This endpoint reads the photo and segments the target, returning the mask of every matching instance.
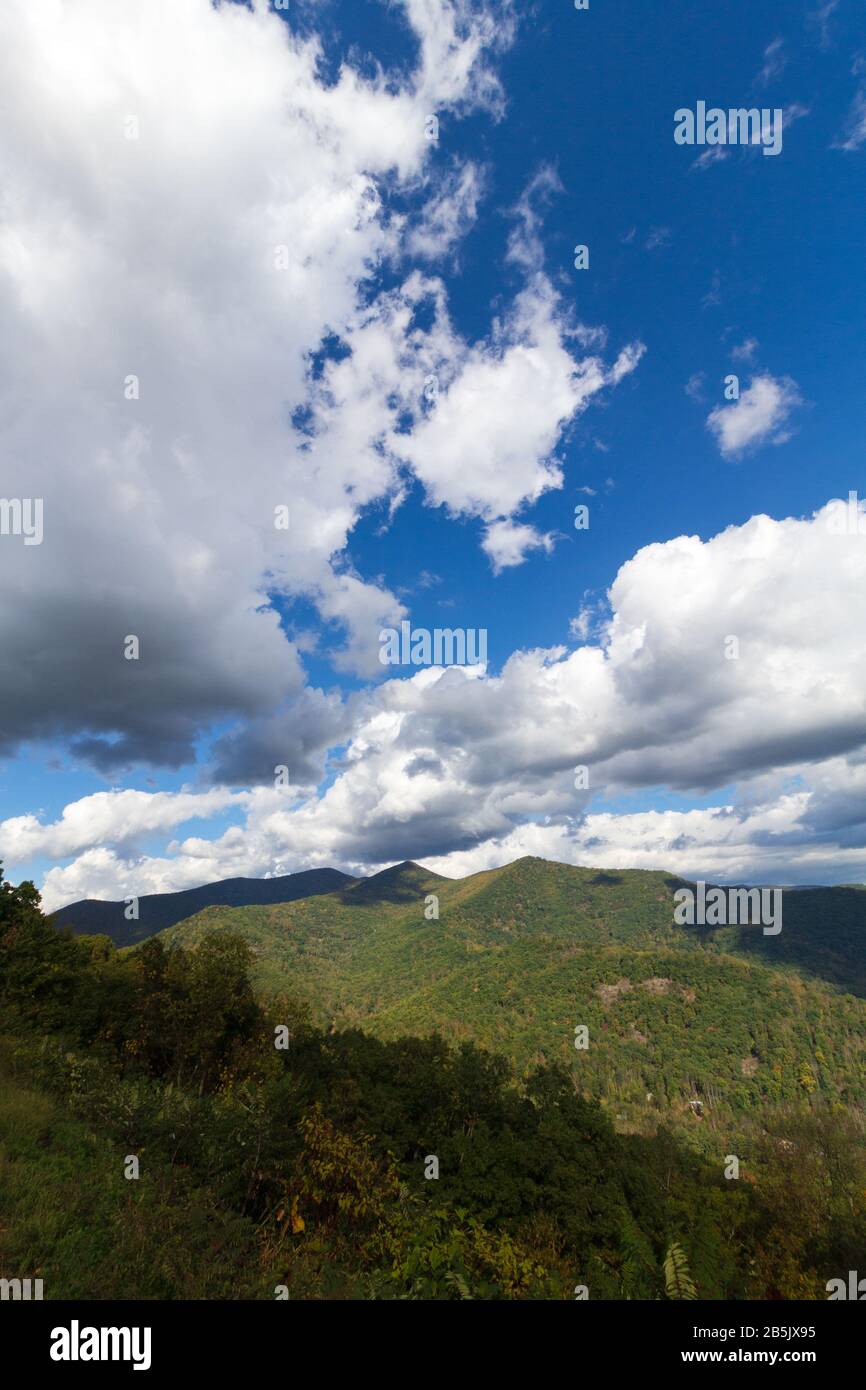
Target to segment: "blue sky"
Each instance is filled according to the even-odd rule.
[[[90,56],[67,101],[40,114],[38,83],[16,87],[20,149],[4,170],[15,198],[3,269],[13,314],[4,360],[19,346],[17,413],[7,414],[8,496],[45,494],[46,542],[28,553],[4,536],[0,561],[9,567],[7,634],[9,731],[2,768],[0,851],[9,873],[47,884],[47,902],[185,886],[233,872],[268,873],[328,862],[360,872],[406,854],[457,874],[527,853],[663,867],[727,877],[862,878],[861,814],[847,807],[863,768],[863,698],[857,704],[860,549],[830,546],[816,513],[854,488],[866,497],[862,353],[866,36],[862,3],[690,3],[570,5],[449,4],[447,0],[299,4],[288,16],[182,0],[175,29],[159,36],[141,5],[129,6],[142,45],[125,91],[123,25],[100,53],[84,21],[66,37]],[[593,356],[609,371],[621,352],[642,344],[636,363],[563,416],[538,398],[538,457],[499,460],[482,410],[472,434],[471,383],[449,461],[448,437],[425,446],[415,383],[376,377],[385,340],[408,352],[413,324],[426,338],[418,357],[447,341],[443,397],[456,402],[473,357],[499,367],[523,343],[545,381]],[[490,665],[462,698],[417,688],[417,672],[377,668],[374,646],[387,620],[487,630]],[[697,103],[784,110],[782,153],[733,146],[712,163],[673,141],[674,111]],[[285,303],[246,279],[248,243],[324,207],[324,234],[305,255],[290,241],[291,289]],[[102,632],[148,624],[173,636],[133,717],[122,671],[100,672]],[[706,677],[711,624],[731,604],[725,632],[751,632],[748,675]],[[71,304],[10,246],[36,246],[56,229],[60,197]],[[132,163],[90,162],[110,125],[138,104],[146,113]],[[292,510],[291,558],[260,541],[245,510],[273,498]],[[535,528],[517,563],[498,569],[484,536],[498,523]],[[145,363],[140,416],[132,426],[99,392]],[[680,537],[694,537],[694,598],[668,630]],[[438,199],[461,226],[433,255],[418,253],[417,231]],[[267,801],[281,742],[303,765],[288,806]],[[60,38],[37,31],[13,3],[12,51],[22,63]],[[188,68],[201,100],[160,90],[160,41],[179,73]],[[39,141],[39,124],[65,132],[61,194]],[[131,535],[129,581],[117,532],[131,495],[148,523]],[[734,419],[723,381],[733,371],[745,396],[760,381],[766,394]],[[389,315],[413,273],[428,281],[402,328]],[[495,417],[519,430],[536,392],[516,401],[505,386]],[[438,143],[395,135],[436,108]],[[661,673],[680,663],[685,688],[697,663],[707,688],[692,699]],[[498,686],[510,658],[536,650],[554,654]],[[575,797],[570,773],[578,762],[599,769],[590,797]],[[43,384],[74,342],[81,357],[67,383]],[[212,798],[151,814],[153,795]],[[545,670],[585,648],[553,692]],[[265,94],[254,103],[227,80],[230,52],[241,81]],[[468,213],[454,190],[467,169],[477,190]],[[487,468],[478,501],[468,505],[462,481]],[[383,332],[364,368],[365,315]],[[719,827],[733,808],[743,832],[733,845]],[[129,752],[112,765],[103,745],[129,737]],[[296,150],[320,119],[307,170]],[[514,319],[527,296],[538,318],[531,330]],[[77,803],[75,834],[50,830]],[[169,504],[169,489],[195,472],[195,487]],[[283,60],[277,21],[289,27],[294,57]],[[87,490],[106,477],[105,517]],[[220,577],[199,589],[193,557]],[[321,469],[346,501],[319,496]],[[256,359],[286,353],[284,378]],[[792,528],[756,535],[761,514]],[[590,269],[574,270],[576,244],[589,246]],[[370,222],[357,192],[363,182],[377,206]],[[589,530],[572,525],[577,504],[589,506]],[[433,323],[432,281],[448,316]],[[55,476],[83,480],[70,500]],[[280,449],[294,458],[283,494]],[[308,420],[311,453],[290,421]]]
[[[479,523],[457,526],[422,505],[415,493],[383,536],[381,508],[361,520],[348,550],[362,574],[384,570],[391,582],[412,590],[420,567],[443,581],[413,595],[413,620],[433,627],[442,600],[459,607],[468,627],[495,611],[506,620],[490,625],[491,652],[498,665],[517,647],[566,641],[577,584],[601,597],[619,567],[639,546],[686,532],[707,537],[762,510],[774,516],[809,514],[833,496],[846,496],[866,426],[866,388],[857,355],[866,300],[866,269],[861,255],[863,160],[833,156],[829,148],[843,128],[852,93],[851,56],[866,40],[861,7],[845,6],[828,22],[834,41],[821,45],[816,11],[805,6],[780,25],[777,6],[733,2],[716,14],[699,5],[674,5],[667,23],[645,23],[639,5],[597,6],[578,14],[568,4],[538,5],[500,65],[509,108],[499,124],[477,117],[443,133],[438,158],[483,158],[490,168],[490,192],[461,248],[458,270],[448,281],[452,313],[464,334],[479,335],[517,278],[502,271],[512,208],[542,161],[554,166],[563,185],[544,211],[543,239],[548,273],[587,323],[607,325],[612,343],[641,339],[648,355],[622,394],[578,420],[558,452],[566,470],[564,489],[546,494],[531,513],[534,525],[564,534],[552,554],[495,577],[478,547]],[[753,337],[759,343],[751,366],[795,378],[805,400],[786,448],[762,450],[760,461],[725,462],[704,424],[707,411],[684,396],[685,384],[700,371],[708,404],[721,400],[733,348]],[[692,169],[696,152],[676,147],[671,138],[673,110],[699,96],[715,105],[806,106],[811,114],[792,124],[781,159],[762,159],[753,151],[734,150],[727,161],[703,172]],[[372,51],[407,55],[397,14],[360,4],[345,37]],[[588,485],[598,493],[591,506],[591,544],[573,530],[571,511]],[[758,82],[767,46],[784,40],[785,67],[775,81]],[[575,243],[590,245],[591,270],[572,270]],[[665,234],[660,247],[646,247],[654,232]]]

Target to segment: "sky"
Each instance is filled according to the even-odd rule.
[[[721,882],[866,882],[866,389],[862,353],[866,155],[866,8],[862,0],[727,0],[723,3],[573,0],[254,0],[7,0],[0,11],[4,136],[0,152],[0,853],[6,877],[36,881],[48,911],[86,896],[111,899],[330,865],[361,875],[408,857],[453,877],[534,855],[598,867],[662,869]],[[472,663],[382,662],[387,633],[460,631],[484,640]],[[679,144],[677,111],[766,111],[750,142]]]

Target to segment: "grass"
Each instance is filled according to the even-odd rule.
[[[273,1296],[274,1281],[262,1267],[253,1223],[217,1207],[209,1194],[190,1185],[181,1170],[150,1162],[146,1153],[140,1154],[141,1177],[136,1181],[124,1178],[124,1154],[63,1108],[62,1102],[22,1082],[14,1072],[13,1039],[0,1036],[0,1275],[9,1278],[42,1278],[45,1299],[231,1299]]]

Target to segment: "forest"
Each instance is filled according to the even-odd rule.
[[[206,935],[191,948],[154,938],[120,953],[107,938],[59,932],[43,914],[34,885],[0,883],[0,1273],[44,1279],[45,1298],[210,1299],[826,1299],[828,1281],[866,1264],[866,1160],[858,1112],[809,1091],[776,1106],[755,1133],[737,1179],[661,1122],[652,1134],[618,1132],[600,1101],[582,1092],[568,1068],[553,1060],[516,1073],[509,1061],[469,1041],[450,1046],[440,1035],[376,1038],[358,1027],[322,1027],[311,1020],[308,1002],[289,993],[262,997],[252,986],[250,945],[227,931]]]

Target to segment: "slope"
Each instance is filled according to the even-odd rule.
[[[287,992],[306,1000],[316,1021],[337,1028],[356,1026],[383,1037],[439,1031],[452,1043],[471,1038],[509,1057],[521,1071],[540,1061],[560,1060],[572,1068],[577,1086],[614,1106],[622,1126],[644,1126],[648,1116],[672,1113],[699,1124],[690,1101],[701,1100],[703,1121],[728,1123],[731,1116],[810,1097],[859,1106],[866,1104],[866,1005],[861,998],[866,895],[831,889],[791,895],[786,904],[786,926],[777,938],[749,928],[695,929],[673,925],[673,894],[681,881],[667,874],[636,871],[605,873],[530,858],[462,880],[445,880],[408,863],[338,892],[284,905],[208,910],[166,932],[164,940],[192,945],[214,931],[243,935],[254,952],[256,985],[266,993]],[[430,894],[438,899],[439,920],[424,915]],[[577,1026],[588,1028],[588,1047],[575,1048]]]
[[[51,917],[57,928],[69,928],[76,934],[100,934],[109,936],[116,946],[126,946],[142,941],[211,906],[238,907],[257,904],[284,903],[335,890],[355,882],[350,876],[329,867],[267,879],[233,878],[174,893],[144,895],[138,899],[138,920],[126,920],[126,901],[81,900],[58,910]]]

